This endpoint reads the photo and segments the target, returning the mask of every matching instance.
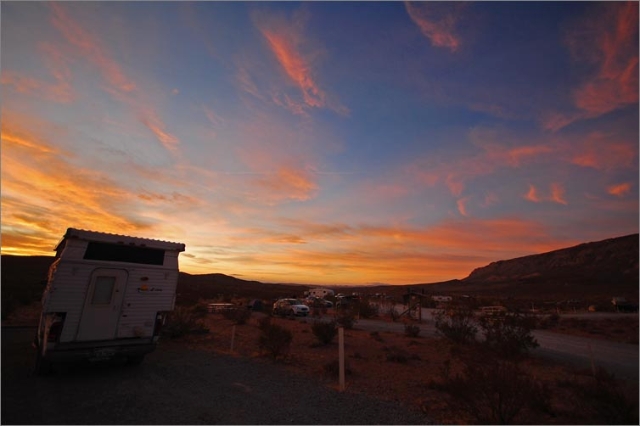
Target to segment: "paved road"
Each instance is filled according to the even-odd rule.
[[[281,366],[265,360],[251,360],[187,349],[174,342],[167,342],[149,355],[142,365],[133,367],[116,362],[109,364],[79,365],[60,370],[50,377],[37,377],[32,374],[33,350],[30,345],[34,328],[2,328],[2,409],[0,413],[2,424],[424,424],[430,421],[422,414],[393,403],[385,402],[364,396],[337,392],[319,383],[294,375]]]

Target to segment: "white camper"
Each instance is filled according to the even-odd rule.
[[[307,292],[306,296],[324,298],[328,296],[332,296],[334,295],[334,291],[330,289],[322,288],[313,288],[315,289],[311,289]]]
[[[141,363],[145,355],[155,349],[160,330],[166,319],[167,314],[174,309],[178,274],[178,255],[186,249],[184,244],[69,228],[55,249],[56,256],[49,270],[47,284],[42,297],[42,311],[34,345],[37,351],[36,370],[38,374],[47,374],[53,362],[83,359],[98,360],[124,355],[131,364]]]

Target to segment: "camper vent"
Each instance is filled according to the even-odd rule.
[[[121,262],[152,265],[163,265],[165,251],[161,249],[150,248],[146,247],[139,247],[99,242],[89,242],[83,258],[89,260],[114,261]]]

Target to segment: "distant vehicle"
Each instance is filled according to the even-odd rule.
[[[285,299],[281,299],[275,302],[273,306],[273,314],[277,315],[290,316],[307,316],[309,313],[309,307],[304,304],[298,299],[287,298]]]
[[[109,359],[115,357],[126,357],[129,363],[136,364],[142,362],[145,355],[155,349],[163,325],[170,311],[174,309],[178,276],[178,255],[185,250],[185,244],[69,228],[55,249],[56,255],[49,270],[47,284],[42,296],[42,312],[33,345],[37,352],[35,369],[37,374],[47,374],[51,369],[52,363],[87,359],[93,361]]]
[[[358,295],[347,295],[345,296],[341,296],[337,298],[336,307],[337,308],[345,308],[350,306],[356,303],[361,299]]]
[[[496,317],[503,316],[507,314],[507,308],[503,306],[485,306],[480,308],[481,314],[482,316],[491,317]]]
[[[309,297],[304,301],[307,306],[312,307],[319,307],[332,308],[334,304],[330,301],[317,297]]]

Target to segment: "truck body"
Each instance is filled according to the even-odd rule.
[[[55,249],[56,255],[49,270],[47,282],[42,298],[42,311],[33,346],[37,349],[36,370],[37,374],[46,374],[51,368],[52,363],[82,359],[101,360],[123,355],[131,363],[140,363],[146,354],[154,350],[167,315],[174,307],[179,270],[178,265],[178,255],[185,250],[184,244],[69,228]]]

